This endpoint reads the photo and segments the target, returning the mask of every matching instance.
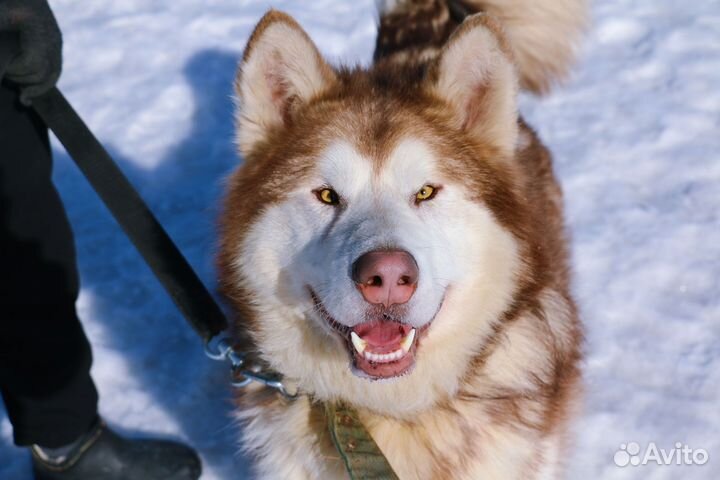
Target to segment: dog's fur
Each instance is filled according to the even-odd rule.
[[[263,387],[252,387],[238,396],[244,446],[255,455],[258,474],[267,479],[328,479],[348,477],[328,434],[321,403],[343,401],[356,408],[364,424],[401,479],[558,479],[567,425],[579,394],[580,327],[570,295],[561,192],[553,175],[550,155],[530,128],[517,115],[518,88],[543,92],[566,70],[584,21],[584,0],[508,0],[504,1],[388,0],[381,3],[380,26],[374,65],[368,69],[333,69],[323,59],[309,37],[291,17],[273,10],[264,16],[249,41],[236,82],[238,145],[245,162],[230,179],[221,222],[220,275],[222,290],[238,315],[235,329],[238,345],[297,385],[304,395],[292,402]],[[420,330],[414,370],[396,378],[373,381],[354,374],[349,361],[347,345],[327,318],[350,328],[366,320],[368,308],[349,277],[352,262],[363,252],[398,247],[413,254],[421,274],[416,293],[403,309],[403,321]],[[338,206],[323,205],[313,192],[331,185],[343,199]],[[419,204],[411,200],[424,184],[437,186],[437,197]]]

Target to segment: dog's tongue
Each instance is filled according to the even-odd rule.
[[[402,340],[410,331],[412,327],[408,325],[402,324],[395,322],[382,321],[380,322],[367,322],[356,326],[352,329],[358,336],[367,342],[370,346],[377,347],[390,347],[399,345]]]
[[[401,348],[402,342],[412,330],[412,326],[389,321],[376,321],[361,324],[354,327],[353,332],[366,342],[365,355],[359,354],[353,349],[354,366],[372,378],[378,379],[398,376],[410,370],[414,364],[414,349],[392,362],[379,362],[366,358],[367,353],[374,354],[388,354]]]

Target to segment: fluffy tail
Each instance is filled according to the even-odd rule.
[[[480,12],[492,15],[501,22],[512,48],[522,87],[536,93],[546,93],[550,87],[566,75],[574,59],[578,44],[587,22],[587,0],[377,0],[380,16],[380,23],[375,52],[375,60],[389,58],[403,61],[433,57],[466,16]]]

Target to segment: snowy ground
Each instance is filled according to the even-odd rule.
[[[572,81],[543,100],[524,98],[523,111],[556,155],[557,168],[566,192],[568,220],[573,235],[577,294],[587,328],[587,399],[574,450],[564,453],[570,465],[569,479],[720,479],[720,5],[717,0],[671,1],[597,1],[593,28]],[[237,164],[232,145],[230,87],[236,62],[252,27],[270,3],[250,0],[98,1],[51,0],[65,34],[65,73],[59,85],[114,156],[207,283],[213,285],[214,218],[223,177]],[[56,179],[76,232],[83,283],[80,310],[96,356],[93,372],[101,393],[101,414],[126,433],[145,435],[156,433],[189,441],[203,454],[206,479],[249,478],[247,460],[237,452],[225,367],[205,359],[198,344],[162,290],[60,147],[56,147]],[[376,32],[373,1],[277,1],[271,4],[294,15],[333,61],[369,62]],[[621,444],[635,441],[644,449],[651,440],[667,451],[678,442],[707,450],[710,462],[702,466],[616,466],[612,459]],[[10,426],[0,406],[0,479],[29,479],[29,456],[12,446]]]

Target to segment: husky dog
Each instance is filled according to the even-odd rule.
[[[239,394],[237,416],[243,423],[243,444],[255,456],[258,476],[269,479],[324,479],[349,478],[328,431],[322,405],[337,401],[352,407],[400,479],[559,479],[568,426],[580,394],[581,329],[570,292],[561,192],[552,171],[550,154],[517,112],[518,89],[543,93],[567,70],[586,18],[584,0],[390,0],[381,3],[375,62],[368,68],[335,68],[326,63],[308,35],[289,15],[272,10],[261,19],[249,41],[237,77],[237,144],[245,163],[230,177],[221,221],[220,286],[237,315],[234,327],[239,348],[250,351],[303,393],[297,400],[288,400],[268,389],[256,386]]]

